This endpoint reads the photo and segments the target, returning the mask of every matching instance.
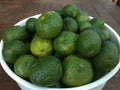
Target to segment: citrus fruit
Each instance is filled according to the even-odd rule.
[[[89,19],[87,12],[84,12],[82,11],[80,12],[76,15],[75,19],[78,23],[84,21],[88,21]]]
[[[65,59],[64,58],[64,56],[56,52],[55,51],[53,55],[61,60]]]
[[[22,55],[27,53],[27,48],[26,44],[21,41],[17,40],[14,40],[10,42],[6,44],[5,43],[2,50],[2,54],[5,61],[9,63],[14,64],[14,63],[18,57]]]
[[[30,44],[30,49],[32,54],[36,56],[42,56],[46,55],[51,54],[53,50],[52,42],[53,41],[49,39],[45,39],[38,36],[35,36],[32,40]]]
[[[88,21],[83,21],[78,23],[79,30],[80,32],[86,30],[84,29],[88,28],[92,26]]]
[[[48,56],[44,56],[37,59],[39,60],[34,61],[31,67],[29,77],[31,82],[37,85],[44,86],[53,86],[57,84],[60,80],[62,76],[62,64],[60,60],[54,56],[50,55],[46,55]]]
[[[68,18],[64,18],[63,21],[63,30],[67,31],[76,32],[77,32],[78,28],[78,24],[77,23],[73,18],[67,17]]]
[[[74,17],[76,16],[79,10],[78,9],[78,8],[76,4],[67,4],[67,5],[63,7],[63,12],[65,16]]]
[[[74,55],[70,55],[66,57],[63,61],[63,74],[62,81],[65,85],[70,86],[78,86],[86,84],[92,81],[93,77],[93,71],[91,63],[87,60],[82,58],[78,58],[78,57]]]
[[[103,30],[95,26],[90,27],[86,28],[86,30],[92,30],[99,34],[99,35],[103,41],[105,38],[105,37],[103,33]]]
[[[76,50],[76,41],[77,37],[75,33],[68,31],[64,31],[62,32],[61,33],[58,37],[57,36],[54,40],[54,50],[61,55],[66,55],[64,56],[74,53]]]
[[[101,39],[99,35],[95,32],[91,30],[86,30],[82,32],[81,32],[77,39],[77,43],[78,41],[77,46],[78,53],[82,56],[86,58],[89,58],[93,57],[100,51],[101,47]]]
[[[94,17],[90,22],[92,25],[102,29],[104,26],[104,20],[100,17]]]
[[[110,40],[111,38],[110,32],[106,29],[101,30],[103,31],[104,39],[105,40]]]
[[[55,83],[57,84],[51,87],[55,88],[61,88],[62,86],[61,82],[57,82],[59,83]]]
[[[24,55],[23,55],[18,58],[17,59],[14,65],[14,72],[19,76],[23,78],[28,78],[29,76],[29,74],[30,68],[32,64],[35,59],[35,57],[31,55],[27,54],[26,54]]]
[[[35,27],[37,19],[35,18],[29,18],[26,22],[26,28],[29,32],[34,33],[35,31]]]
[[[27,32],[24,27],[18,26],[12,26],[12,27],[5,29],[2,34],[2,38],[4,42],[5,43],[9,42],[13,40],[26,40],[27,36]]]
[[[55,37],[61,32],[63,24],[62,18],[61,17],[57,12],[53,11],[50,11],[43,13],[38,19],[36,23],[36,30],[40,37],[50,39]]]
[[[62,17],[64,17],[64,13],[63,13],[62,9],[56,9],[55,12],[56,12]]]
[[[95,78],[97,79],[108,73],[110,71],[118,64],[119,60],[119,54],[118,49],[116,45],[110,41],[105,41],[105,43],[104,41],[100,52],[94,57],[92,61],[94,69],[95,69]]]
[[[95,26],[90,27],[86,28],[86,30],[92,30],[98,33],[100,36],[102,40],[103,41],[112,39],[111,38],[110,32],[106,29],[101,29]]]

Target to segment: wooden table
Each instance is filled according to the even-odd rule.
[[[98,16],[102,17],[105,21],[107,23],[111,26],[116,30],[116,32],[120,34],[120,7],[116,6],[116,4],[111,1],[113,0],[0,0],[0,39],[1,37],[2,31],[6,28],[7,28],[13,25],[19,21],[29,16],[41,13],[46,11],[53,10],[60,8],[62,8],[65,4],[72,3],[76,3],[78,6],[80,10],[83,10],[87,11],[89,15],[94,16]],[[20,89],[14,81],[5,73],[0,64],[0,90],[20,90]],[[120,90],[120,70],[112,79],[108,81],[108,82],[104,88],[103,90]]]

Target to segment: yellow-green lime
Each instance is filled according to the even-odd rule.
[[[32,54],[36,56],[44,56],[52,53],[53,49],[52,40],[48,39],[45,39],[40,37],[36,35],[32,40],[30,44],[30,49]]]

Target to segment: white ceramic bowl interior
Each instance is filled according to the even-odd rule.
[[[101,90],[109,79],[115,75],[120,68],[120,59],[118,65],[110,72],[106,75],[100,79],[91,83],[81,86],[68,88],[51,88],[41,87],[33,84],[25,80],[18,76],[12,71],[4,60],[2,54],[3,42],[1,39],[0,46],[0,62],[5,72],[15,81],[16,81],[19,86],[22,90]],[[108,28],[109,31],[111,35],[112,40],[117,46],[119,50],[120,53],[120,39],[119,35],[115,32],[116,31],[112,29],[109,25],[105,24],[106,28]],[[41,14],[33,16],[32,16],[25,19],[21,21],[14,25],[17,25],[24,26],[27,20],[32,17],[37,18],[41,15]],[[93,17],[89,17],[90,19]]]

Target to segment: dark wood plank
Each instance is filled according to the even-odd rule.
[[[113,77],[113,78],[109,80],[105,87],[104,86],[103,90],[120,90],[120,78]]]
[[[0,64],[0,90],[20,90],[20,89],[14,81],[4,72]]]
[[[119,34],[120,32],[120,26],[112,16],[107,12],[106,8],[102,7],[101,8],[101,4],[99,4],[95,1],[97,0],[93,0],[96,2],[93,2],[97,4],[93,4],[93,6],[98,14],[99,14],[99,16],[103,18],[107,24],[111,26],[111,28],[112,26],[114,30],[115,29]]]

